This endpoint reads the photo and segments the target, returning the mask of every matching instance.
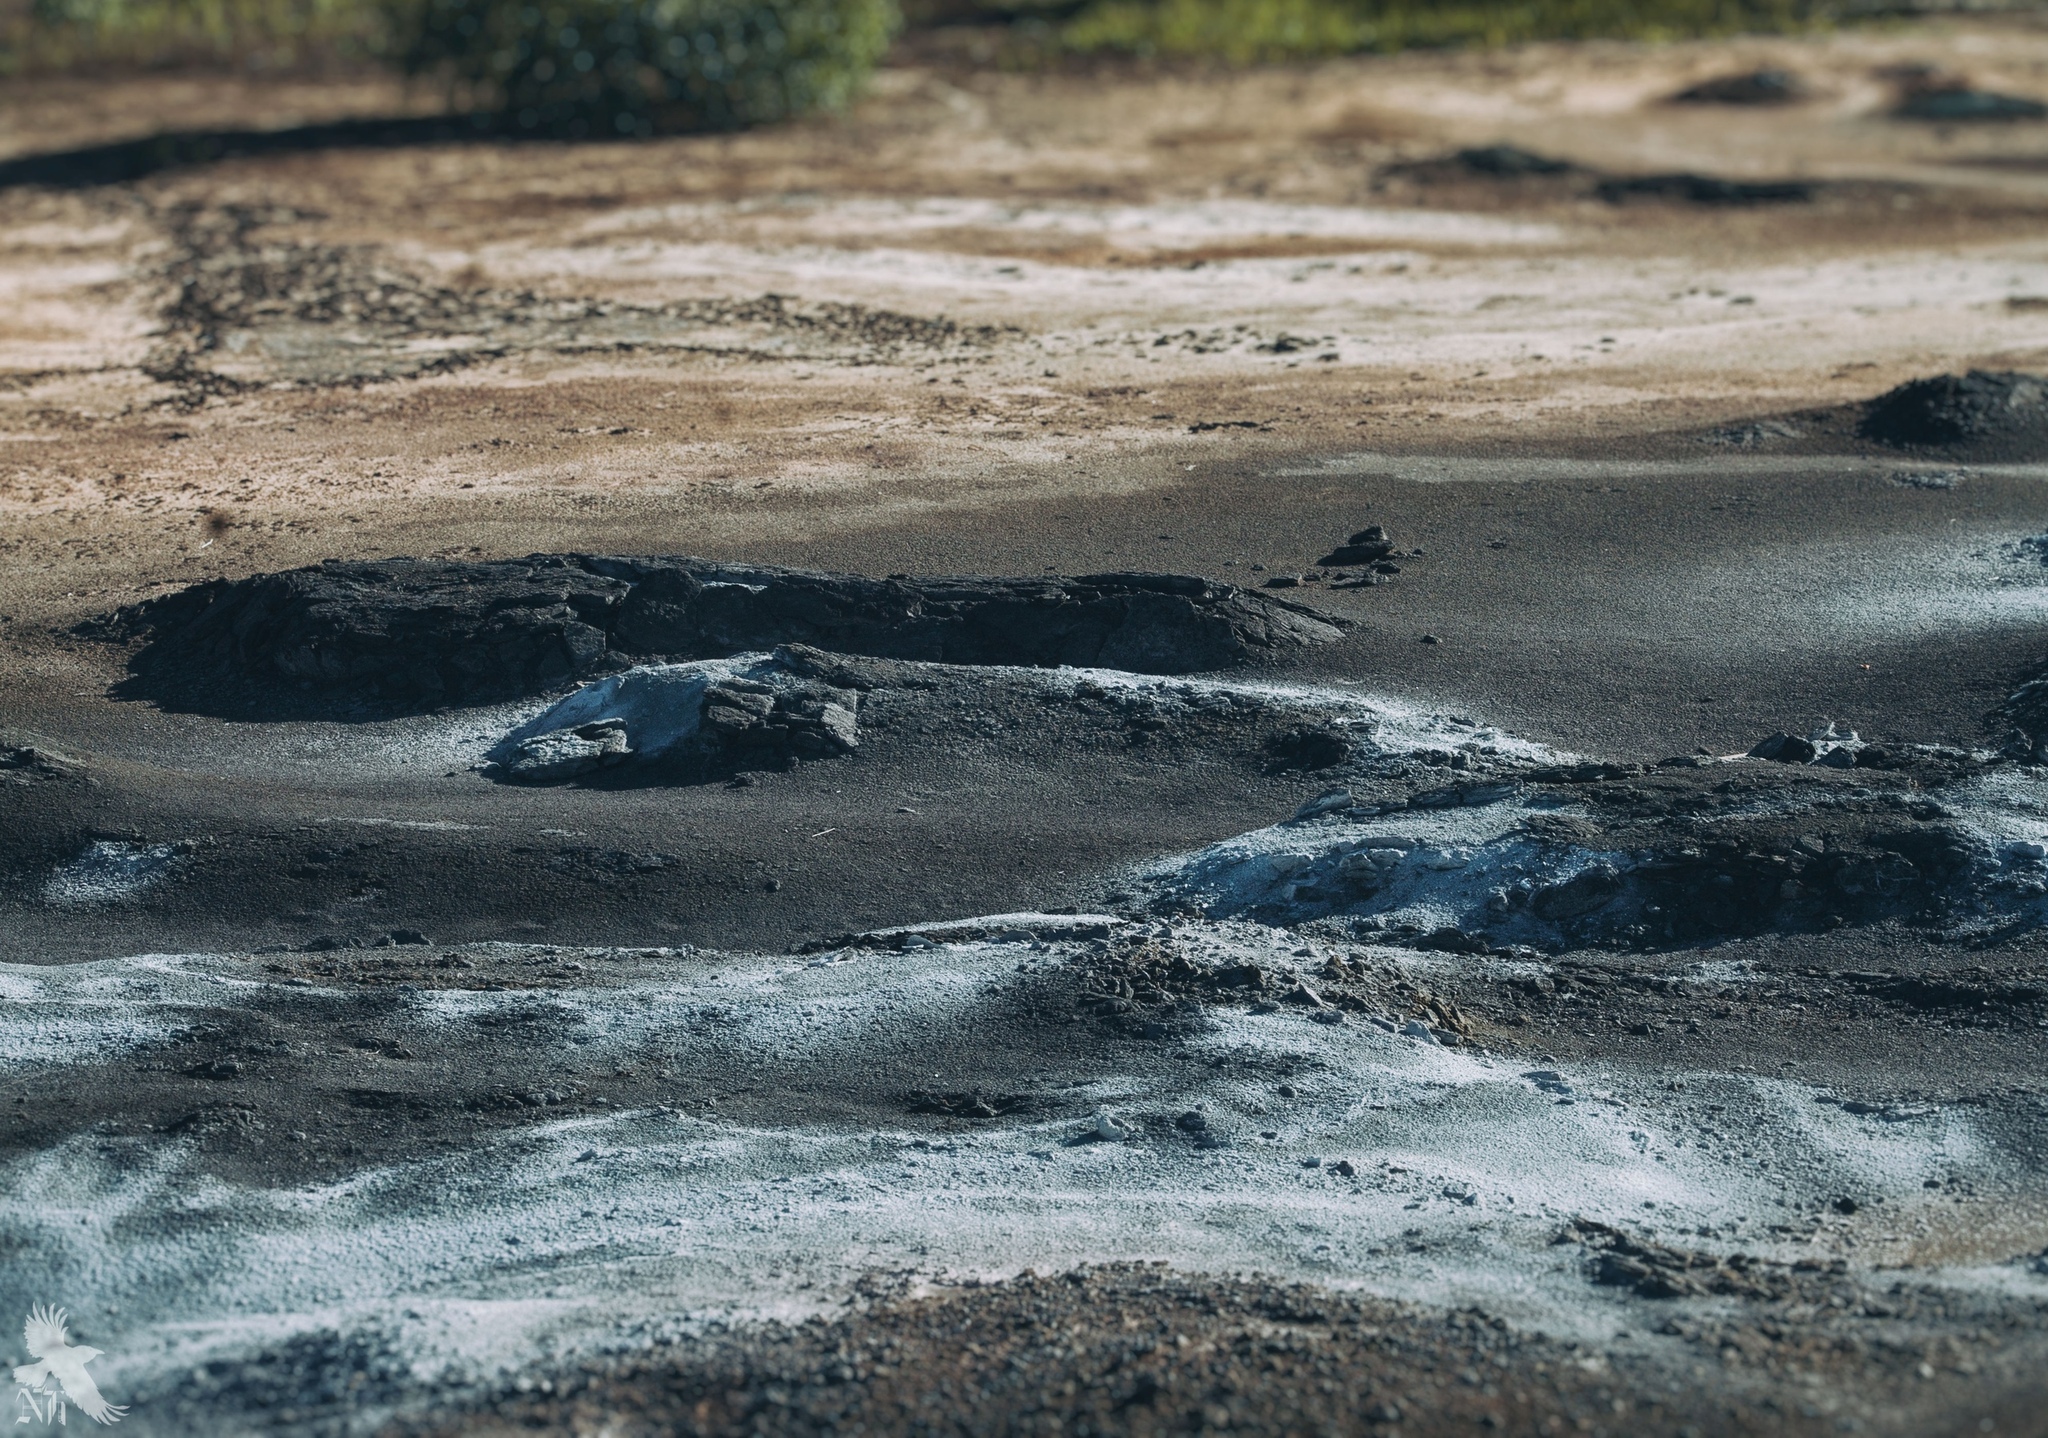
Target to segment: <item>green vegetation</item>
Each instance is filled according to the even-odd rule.
[[[493,112],[510,128],[557,134],[644,134],[656,129],[732,128],[844,104],[884,53],[899,24],[895,0],[24,0],[0,0],[0,74],[112,71],[169,66],[230,67],[243,70],[303,70],[337,62],[384,62],[449,86],[466,108]]]
[[[438,79],[517,128],[554,133],[620,134],[758,123],[845,102],[880,58],[900,23],[896,0],[0,0],[0,74],[198,64],[271,71],[377,60]],[[1042,61],[1062,51],[1212,59],[1237,64],[1421,47],[1506,44],[1541,39],[1650,39],[1798,29],[1826,22],[1846,0],[1087,0],[1077,13],[1073,0],[909,0],[936,18],[1009,20]]]
[[[520,129],[553,133],[644,134],[656,129],[733,128],[844,104],[886,50],[899,22],[894,0],[478,0],[405,0],[397,10],[400,60],[410,72],[445,75],[491,101]]]
[[[384,14],[362,0],[31,0],[27,3],[0,4],[0,75],[178,66],[230,67],[241,70],[297,70],[337,61],[359,60],[381,48]]]
[[[1422,47],[1507,44],[1542,39],[1659,39],[1806,28],[1829,18],[1823,0],[1447,0],[1113,0],[1099,0],[1066,26],[1060,38],[1069,49],[1180,57],[1209,57],[1236,63]]]

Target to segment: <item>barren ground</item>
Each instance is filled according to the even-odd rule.
[[[850,115],[759,133],[612,145],[515,144],[340,123],[420,114],[423,100],[377,82],[10,84],[0,114],[0,1041],[12,1113],[0,1130],[0,1315],[56,1301],[141,1431],[478,1431],[2043,1432],[2047,779],[2000,706],[2048,657],[2042,454],[1889,449],[1857,434],[1858,406],[1906,379],[1967,369],[2048,371],[2048,123],[1927,124],[1890,113],[1915,72],[2048,97],[2048,27],[1987,17],[1775,40],[1411,56],[1242,73],[975,70],[959,35],[907,49]],[[567,685],[488,707],[249,718],[219,694],[153,689],[95,618],[202,581],[392,554],[481,561],[536,553],[692,556],[885,576],[1189,573],[1293,598],[1347,625],[1341,637],[1193,679],[881,660],[860,671],[856,751],[717,780],[627,769],[536,787],[489,768]],[[1763,66],[1797,74],[1804,97],[1785,107],[1668,104],[1689,83]],[[1738,758],[1765,735],[1838,723],[1878,751],[1834,767]],[[1317,563],[1369,523],[1390,530],[1394,574]],[[1507,144],[1566,166],[1510,175],[1459,153]],[[1355,802],[1293,817],[1339,783]]]

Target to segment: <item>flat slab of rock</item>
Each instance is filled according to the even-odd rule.
[[[1192,576],[1127,572],[1073,577],[888,579],[677,558],[537,554],[524,560],[479,562],[411,559],[342,562],[201,585],[121,611],[95,628],[104,637],[145,639],[124,692],[181,709],[259,717],[396,714],[519,699],[640,663],[710,659],[797,643],[839,653],[960,664],[1105,667],[1145,673],[1186,673],[1231,668],[1274,652],[1337,639],[1341,624],[1303,606]]]

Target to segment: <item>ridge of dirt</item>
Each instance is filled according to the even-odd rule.
[[[1874,1346],[1857,1330],[1912,1327],[1878,1318],[1941,1307],[1905,1290],[1879,1297],[1825,1269],[1734,1291],[1764,1300],[1729,1320],[1667,1324],[1716,1367],[1687,1369],[1664,1354],[1618,1353],[1594,1362],[1574,1342],[1518,1332],[1478,1307],[1442,1315],[1302,1284],[1185,1275],[1158,1265],[1123,1263],[962,1287],[918,1297],[890,1297],[842,1318],[714,1332],[656,1355],[563,1370],[538,1391],[502,1393],[454,1420],[394,1426],[394,1434],[439,1435],[598,1430],[627,1434],[907,1432],[1140,1434],[1207,1431],[1420,1433],[1618,1431],[1642,1434],[1826,1433],[1846,1431],[1835,1416],[1799,1399],[1801,1370],[1823,1370],[1861,1385],[1859,1408],[1891,1404],[1876,1429],[1931,1434],[1976,1428],[1953,1411],[1955,1380],[1927,1384],[1919,1345],[1890,1332]],[[2030,1346],[2016,1314],[1985,1334],[1980,1357],[1997,1364],[2008,1405],[2026,1400],[2012,1360]],[[1819,1326],[1833,1331],[1802,1342],[1778,1318],[1793,1307],[1843,1314]],[[1980,1407],[1992,1385],[1979,1377],[1971,1390]],[[1616,1246],[1595,1263],[1628,1263]]]
[[[1859,430],[1863,436],[1897,448],[1933,449],[1975,459],[2033,460],[2048,457],[2048,380],[2030,373],[1973,369],[1962,375],[1946,374],[1909,381],[1875,398],[1867,407]]]
[[[959,664],[1107,666],[1151,674],[1231,668],[1272,651],[1335,640],[1343,623],[1301,605],[1191,576],[1135,573],[1023,579],[881,579],[684,559],[536,554],[523,561],[481,562],[405,559],[324,565],[237,580],[212,581],[127,608],[93,627],[104,638],[147,636],[125,692],[207,712],[252,710],[276,717],[306,710],[400,713],[528,696],[639,660],[716,658],[793,643],[841,652]]]

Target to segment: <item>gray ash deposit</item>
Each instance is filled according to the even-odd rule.
[[[1142,673],[1182,673],[1231,668],[1272,653],[1336,639],[1342,623],[1299,605],[1187,575],[1133,573],[1037,578],[874,578],[684,559],[569,555],[486,562],[403,559],[340,563],[202,584],[119,612],[94,630],[109,637],[145,638],[124,693],[169,707],[241,717],[369,717],[496,702],[539,694],[640,662],[701,660],[796,643],[838,652],[956,664],[1103,666]]]

